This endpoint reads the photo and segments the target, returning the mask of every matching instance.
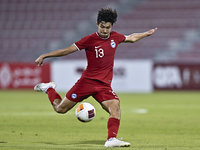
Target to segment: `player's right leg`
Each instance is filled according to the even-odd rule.
[[[47,93],[50,101],[55,111],[59,113],[65,113],[75,106],[77,102],[75,102],[71,101],[65,97],[62,99],[60,95],[55,91],[56,84],[54,82],[51,82],[47,83],[41,83],[37,84],[34,88],[35,91]]]
[[[58,113],[65,113],[75,106],[77,103],[78,102],[74,102],[70,100],[65,97],[61,100],[62,99],[55,99],[53,102],[53,106],[54,110]]]

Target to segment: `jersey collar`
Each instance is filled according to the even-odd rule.
[[[102,39],[107,40],[105,39],[109,39],[110,35],[106,38],[103,38],[99,36],[98,32],[96,32],[97,36],[98,36]]]

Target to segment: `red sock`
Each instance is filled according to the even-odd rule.
[[[48,96],[51,103],[53,106],[53,101],[56,99],[62,99],[60,95],[52,88],[48,88],[47,91]]]
[[[118,131],[120,123],[120,120],[115,118],[109,118],[107,125],[108,131],[108,135],[107,139],[114,138],[115,137],[116,138]]]

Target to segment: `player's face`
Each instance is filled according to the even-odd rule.
[[[105,22],[103,21],[98,24],[97,22],[98,32],[99,36],[103,38],[107,38],[110,34],[112,28],[112,24],[109,22]]]

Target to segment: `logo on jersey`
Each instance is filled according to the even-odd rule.
[[[97,49],[101,47],[102,45],[98,46],[95,46],[95,49]]]
[[[112,39],[110,44],[112,48],[115,48],[116,46],[116,42],[115,44],[114,39],[113,41]]]
[[[77,98],[77,94],[74,93],[70,96],[74,99]]]

